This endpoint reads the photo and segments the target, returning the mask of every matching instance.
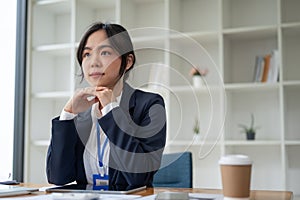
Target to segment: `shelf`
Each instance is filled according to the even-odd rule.
[[[58,91],[56,92],[41,92],[32,94],[32,98],[41,99],[47,99],[52,98],[56,99],[65,98],[70,98],[71,94],[71,92],[67,91]]]
[[[296,146],[300,145],[300,140],[286,140],[285,143],[285,145],[290,146],[296,145]]]
[[[177,93],[185,93],[185,92],[189,93],[193,92],[193,93],[197,92],[197,94],[202,93],[207,93],[213,88],[211,87],[207,87],[205,86],[201,87],[197,88],[199,87],[193,87],[192,85],[188,85],[186,86],[174,86],[170,87],[170,91]],[[216,87],[215,89],[217,89]]]
[[[192,39],[197,41],[198,42],[207,43],[209,42],[218,40],[218,32],[216,31],[204,31],[202,32],[183,32],[181,33],[171,32],[170,37],[171,40],[180,40],[180,39],[184,42],[185,40],[183,39]],[[180,43],[179,41],[179,45]]]
[[[169,36],[151,36],[145,37],[147,36],[143,37],[141,36],[139,37],[132,37],[132,42],[135,44],[143,43],[147,43],[151,44],[149,43],[154,42],[156,43],[158,42],[160,43],[165,41],[168,37]],[[162,43],[161,45],[163,45]]]
[[[108,0],[110,1],[104,0],[77,0],[80,5],[82,5],[81,3],[88,5],[91,8],[111,8],[115,6],[116,6],[116,4],[117,0]]]
[[[204,146],[220,145],[220,141],[204,141],[200,139],[200,140],[196,141],[198,140],[189,140],[191,141],[186,140],[176,141],[172,141],[168,143],[167,142],[167,147],[168,145],[173,146],[199,146],[206,145]]]
[[[38,147],[48,147],[50,143],[50,141],[48,140],[37,140],[35,141],[30,142],[35,146]]]
[[[57,44],[43,45],[37,46],[33,48],[33,51],[41,52],[54,51],[59,51],[57,54],[61,53],[60,51],[62,50],[67,50],[75,47],[74,46],[74,45],[70,43],[67,43],[63,44]]]
[[[224,29],[223,32],[224,36],[229,39],[239,40],[242,39],[257,39],[262,38],[275,37],[277,33],[277,26],[260,26],[256,27],[248,27],[238,28]]]
[[[63,13],[70,12],[70,0],[36,0],[35,2],[35,6],[46,8],[47,10],[52,12],[55,13]]]
[[[284,26],[282,27],[283,39],[286,39],[284,38],[288,39],[288,37],[292,37],[293,39],[293,37],[298,38],[297,36],[299,36],[300,32],[300,23],[296,23],[294,24],[290,24],[286,26]]]
[[[226,141],[223,143],[227,146],[274,146],[281,145],[281,141],[279,140],[256,140],[252,141],[236,140],[232,140],[230,141]]]
[[[278,90],[279,88],[279,83],[234,83],[230,84],[225,84],[225,90],[229,92],[236,92],[253,91],[267,91]]]
[[[281,27],[285,29],[286,28],[300,28],[300,22],[292,22],[288,23],[285,23],[281,24]]]
[[[284,81],[283,84],[285,86],[300,86],[300,80],[297,80],[293,81]]]

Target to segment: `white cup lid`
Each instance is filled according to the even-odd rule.
[[[249,157],[245,155],[233,154],[232,155],[228,155],[222,156],[220,160],[219,159],[219,164],[224,165],[248,165],[252,164],[252,162]]]

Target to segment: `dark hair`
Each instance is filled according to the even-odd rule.
[[[97,22],[93,24],[92,24],[84,34],[79,44],[77,52],[77,60],[80,66],[81,70],[81,76],[83,81],[84,76],[82,67],[83,53],[86,43],[90,35],[97,31],[101,30],[105,31],[109,41],[112,46],[121,56],[121,67],[119,73],[120,77],[121,76],[125,73],[125,80],[128,76],[127,72],[131,70],[135,64],[135,60],[136,60],[132,42],[130,37],[126,29],[122,26],[118,24],[106,24],[101,22]],[[127,63],[127,58],[131,53],[133,57],[133,63],[128,70],[125,71]]]

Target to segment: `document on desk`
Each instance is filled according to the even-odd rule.
[[[16,200],[71,200],[69,199],[74,200],[125,200],[138,199],[142,196],[138,195],[127,195],[115,194],[117,195],[109,194],[101,194],[75,193],[59,193],[61,194],[55,193],[50,194],[45,195],[27,196],[29,197],[21,196],[13,199]],[[11,198],[1,198],[1,200],[11,200]]]
[[[223,200],[223,195],[219,194],[214,194],[198,193],[189,193],[189,200]],[[150,195],[148,196],[143,197],[137,199],[139,200],[156,200],[156,196],[158,195]]]

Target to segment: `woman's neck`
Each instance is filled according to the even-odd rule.
[[[121,96],[120,95],[123,89],[123,77],[120,79],[119,80],[115,85],[113,89],[113,93],[115,97]]]

